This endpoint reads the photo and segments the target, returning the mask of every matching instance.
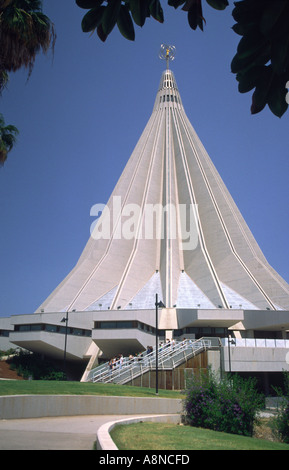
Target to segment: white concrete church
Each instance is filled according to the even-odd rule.
[[[63,357],[65,336],[66,359],[72,364],[80,364],[84,374],[101,359],[107,359],[118,353],[125,355],[141,351],[154,342],[156,330],[156,293],[165,306],[157,310],[160,340],[207,337],[220,338],[221,360],[224,371],[262,375],[266,382],[289,367],[289,286],[268,263],[186,115],[174,75],[169,66],[169,60],[173,58],[173,47],[164,46],[163,56],[167,61],[167,67],[162,75],[151,116],[106,206],[95,208],[95,213],[102,212],[75,267],[33,314],[12,316],[0,320],[0,350],[7,343],[58,359]],[[235,340],[228,343],[229,336]]]

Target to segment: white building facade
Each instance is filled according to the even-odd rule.
[[[4,342],[59,359],[63,356],[64,336],[67,340],[66,353],[68,361],[82,363],[84,371],[100,358],[109,358],[118,353],[126,355],[144,350],[148,344],[153,344],[156,329],[156,293],[166,307],[158,309],[158,324],[160,339],[171,339],[210,337],[233,338],[234,342],[230,343],[230,362],[228,358],[228,340],[223,340],[223,366],[225,371],[248,373],[276,373],[289,368],[289,286],[268,263],[186,115],[173,72],[168,68],[163,72],[151,116],[106,206],[93,208],[95,216],[101,210],[102,214],[96,221],[88,241],[75,267],[33,314],[0,319],[0,350]]]

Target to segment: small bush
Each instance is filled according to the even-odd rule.
[[[275,388],[276,393],[281,399],[280,406],[278,407],[277,416],[273,418],[272,429],[274,434],[283,442],[289,444],[289,373],[286,371],[284,371],[283,380],[284,378],[284,391]]]
[[[235,375],[219,381],[209,370],[206,374],[202,373],[197,377],[194,376],[186,392],[186,397],[184,405],[185,419],[191,426],[205,428],[223,432],[248,436],[252,436],[254,425],[257,420],[257,412],[264,404],[264,398],[256,390],[256,381],[252,379],[244,380]]]
[[[2,357],[6,357],[6,356],[10,357],[9,356],[17,353],[17,350],[15,349],[10,348],[10,349],[3,351],[4,350],[0,350],[0,359],[2,359]]]
[[[10,369],[17,371],[18,375],[26,379],[31,377],[35,380],[65,380],[66,378],[65,374],[48,359],[44,359],[39,355],[24,351],[20,351],[19,353],[9,360],[10,365]]]

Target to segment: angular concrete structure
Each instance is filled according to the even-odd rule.
[[[13,344],[58,358],[63,355],[64,335],[68,335],[66,354],[67,360],[84,362],[91,368],[101,350],[104,359],[119,353],[128,354],[144,350],[148,344],[154,344],[156,320],[155,303],[156,293],[167,307],[158,310],[158,325],[161,338],[198,338],[202,336],[227,337],[228,332],[237,339],[263,339],[282,340],[282,361],[272,367],[272,371],[281,370],[289,366],[285,360],[289,326],[289,286],[268,263],[186,115],[173,72],[168,67],[162,75],[151,116],[106,206],[93,207],[93,215],[103,212],[96,221],[90,238],[73,270],[40,306],[34,314],[11,317],[9,339]],[[246,369],[268,373],[269,360],[252,363]],[[237,367],[241,364],[246,348],[240,348]],[[67,331],[61,323],[65,312],[69,327]],[[274,362],[274,350],[266,348],[266,357],[272,356]],[[251,361],[246,354],[246,365]]]
[[[173,73],[167,69],[162,76],[152,114],[117,184],[107,205],[97,223],[95,229],[76,266],[37,311],[54,312],[75,310],[80,311],[105,309],[135,309],[154,308],[155,295],[157,291],[167,307],[223,309],[235,308],[280,310],[289,308],[289,289],[287,284],[268,263],[209,157],[197,136],[186,115]],[[162,224],[163,233],[156,234],[157,223]]]

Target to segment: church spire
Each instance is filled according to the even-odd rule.
[[[166,61],[166,67],[168,71],[169,69],[169,61],[172,60],[170,61],[174,60],[175,56],[176,50],[175,46],[168,45],[164,44],[162,44],[160,49],[159,56],[160,59],[165,59]]]
[[[175,55],[175,47],[163,44],[159,54],[160,58],[166,60],[166,69],[163,73],[152,113],[102,214],[97,220],[92,234],[75,267],[38,309],[53,312],[65,311],[73,309],[77,311],[92,311],[104,306],[111,310],[134,310],[145,316],[155,309],[155,294],[159,293],[167,308],[194,309],[220,309],[275,310],[289,308],[289,289],[287,284],[269,265],[186,115],[174,75],[169,66]],[[166,324],[162,329],[173,329]]]

